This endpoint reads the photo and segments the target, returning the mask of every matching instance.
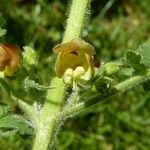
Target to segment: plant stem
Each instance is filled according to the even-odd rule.
[[[150,73],[146,76],[135,76],[129,79],[127,79],[121,83],[120,83],[114,87],[111,91],[103,95],[101,95],[99,94],[91,98],[84,102],[82,102],[78,104],[77,105],[72,107],[65,110],[59,114],[60,118],[62,116],[70,116],[80,111],[85,109],[98,103],[108,99],[109,98],[117,94],[118,93],[122,92],[129,89],[142,82],[149,79],[150,77]]]
[[[38,119],[37,124],[35,131],[35,139],[33,147],[33,150],[47,150],[49,145],[53,143],[55,139],[54,138],[56,135],[56,130],[57,132],[59,126],[57,118],[58,115],[61,110],[61,106],[65,96],[65,86],[62,79],[55,77],[51,82],[51,87],[56,87],[48,90],[46,100],[42,110],[40,114]],[[66,30],[64,36],[63,42],[66,42],[78,37],[79,37],[82,27],[87,5],[89,0],[73,0],[71,7],[71,9],[68,20],[67,21],[67,25]],[[60,119],[59,117],[59,121],[63,121],[64,120],[63,115]]]
[[[83,26],[83,22],[86,11],[86,10],[89,0],[73,0],[72,2],[71,11],[70,9],[69,19],[67,20],[67,24],[66,29],[64,35],[63,42],[67,42],[71,40],[80,36],[81,30]]]
[[[54,128],[58,128],[55,125],[56,120],[56,116],[60,110],[62,102],[64,98],[65,86],[62,79],[56,77],[52,80],[51,85],[52,86],[56,88],[48,90],[46,98],[46,102],[45,103],[38,119],[36,130],[36,135],[34,143],[33,150],[47,150],[48,148],[49,142],[52,143],[54,139],[53,140],[54,132]]]

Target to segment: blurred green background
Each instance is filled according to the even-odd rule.
[[[81,113],[74,118],[67,120],[63,126],[59,134],[55,149],[60,150],[139,150],[150,150],[150,92],[145,92],[141,86],[138,86],[131,90],[131,89],[124,93],[111,98],[111,101],[108,101],[95,106]],[[0,38],[0,43],[8,43],[17,45],[21,48],[26,45],[30,46],[40,53],[39,58],[40,61],[39,66],[41,82],[46,84],[54,74],[54,66],[55,58],[52,52],[52,47],[61,42],[65,27],[70,4],[71,0],[0,0],[0,27],[7,30],[5,36]],[[82,35],[84,39],[94,45],[96,50],[95,61],[100,61],[105,62],[121,58],[127,49],[136,49],[138,45],[149,40],[150,34],[150,0],[92,0],[90,10],[91,10],[90,17],[88,11],[85,19],[85,23]],[[31,150],[32,139],[23,139],[18,135],[2,139],[0,139],[0,150]],[[51,77],[47,75],[47,70],[50,69]]]

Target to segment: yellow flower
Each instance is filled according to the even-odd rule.
[[[19,56],[19,52],[18,48],[17,48],[14,46],[8,45],[4,45],[0,44],[0,71],[5,73],[3,74],[6,76],[12,76],[13,74],[14,73],[19,69],[20,65]]]
[[[79,81],[88,81],[90,80],[92,76],[94,71],[94,67],[93,56],[95,51],[93,46],[83,40],[79,38],[75,38],[77,39],[74,39],[69,42],[61,44],[56,45],[53,49],[53,51],[59,55],[57,59],[55,67],[57,77],[64,77],[64,81],[67,83],[72,83],[74,80]]]

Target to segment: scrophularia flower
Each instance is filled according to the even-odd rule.
[[[3,74],[6,76],[11,76],[18,70],[20,66],[19,51],[17,47],[10,45],[6,45],[0,44],[0,71],[5,73]]]
[[[72,84],[75,80],[75,82],[79,81],[81,82],[85,82],[90,80],[94,72],[94,67],[93,56],[95,52],[93,46],[83,40],[79,38],[75,38],[77,39],[74,39],[69,42],[56,45],[53,49],[54,53],[57,53],[58,55],[58,56],[55,67],[57,77],[64,77],[64,79],[65,83],[70,84]]]

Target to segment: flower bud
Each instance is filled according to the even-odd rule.
[[[0,44],[0,71],[5,73],[3,74],[6,76],[11,76],[19,69],[20,65],[19,55],[19,51],[18,48],[17,48],[14,46],[8,45],[4,45]]]
[[[117,63],[113,62],[110,62],[105,65],[106,69],[106,74],[109,76],[115,75],[120,69]]]
[[[25,46],[23,47],[24,51],[22,54],[23,56],[23,61],[26,66],[32,66],[32,65],[36,66],[38,62],[37,59],[38,61],[38,56],[36,51],[32,48],[28,46]]]

